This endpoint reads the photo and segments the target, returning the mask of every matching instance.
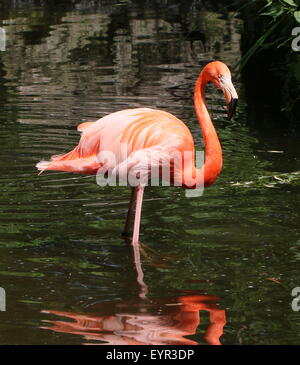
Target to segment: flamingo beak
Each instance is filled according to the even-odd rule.
[[[238,98],[231,98],[231,100],[229,104],[228,106],[227,104],[227,110],[228,120],[232,120],[231,119],[234,115],[236,111],[236,109],[238,102]]]
[[[228,120],[232,120],[231,119],[235,113],[237,105],[238,99],[238,95],[234,87],[230,78],[226,77],[223,76],[220,81],[221,87],[223,91],[226,100]]]

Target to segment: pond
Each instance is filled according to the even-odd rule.
[[[274,129],[259,128],[259,123],[250,123],[252,114],[247,105],[245,86],[236,71],[232,74],[240,99],[236,116],[228,122],[222,94],[208,87],[208,105],[223,148],[224,166],[221,174],[214,185],[206,189],[202,197],[187,199],[182,188],[174,187],[149,187],[145,192],[141,232],[141,248],[134,250],[121,235],[131,192],[125,187],[98,187],[95,177],[48,171],[39,177],[34,164],[52,155],[70,151],[80,139],[75,126],[86,121],[92,121],[117,110],[146,106],[169,111],[185,122],[192,131],[197,148],[204,148],[193,105],[193,87],[201,68],[210,60],[221,59],[233,69],[241,57],[240,49],[242,22],[235,14],[215,6],[195,6],[194,2],[144,1],[54,2],[50,5],[26,6],[21,0],[16,7],[4,6],[0,16],[0,27],[6,31],[6,50],[0,52],[0,189],[0,286],[6,291],[6,311],[1,312],[0,344],[299,344],[299,313],[292,309],[292,290],[299,285],[300,209],[300,162],[299,135]]]

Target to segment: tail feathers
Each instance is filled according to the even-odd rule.
[[[40,174],[47,170],[55,171],[70,172],[85,174],[92,174],[90,175],[96,174],[98,170],[101,166],[95,158],[84,158],[72,160],[50,161],[43,161],[39,162],[36,166],[40,173]]]
[[[50,163],[51,162],[44,161],[40,161],[37,165],[36,163],[36,168],[40,171],[39,174],[40,176],[46,169],[47,171],[48,166]]]
[[[72,172],[87,174],[95,174],[101,166],[97,160],[96,156],[94,155],[84,158],[80,156],[78,145],[75,149],[66,154],[62,155],[56,155],[51,157],[51,161],[40,161],[36,166],[40,173],[40,174],[47,170],[57,171]]]
[[[51,161],[56,161],[71,160],[76,159],[80,157],[80,153],[79,148],[77,145],[73,150],[65,154],[63,154],[55,155],[51,157]]]

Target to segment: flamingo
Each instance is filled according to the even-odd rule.
[[[123,233],[128,235],[135,207],[132,246],[139,245],[139,239],[143,194],[146,185],[145,181],[151,177],[152,167],[159,166],[159,172],[167,161],[170,165],[169,182],[185,188],[194,189],[202,184],[205,188],[212,185],[217,178],[222,168],[222,149],[205,102],[205,88],[208,82],[212,82],[217,88],[224,92],[229,120],[235,112],[238,96],[231,80],[231,74],[229,69],[222,61],[214,61],[207,64],[200,73],[195,84],[194,95],[194,107],[201,128],[205,146],[205,160],[202,168],[195,168],[195,150],[193,138],[189,129],[183,122],[170,113],[160,110],[148,108],[139,108],[122,110],[110,114],[94,122],[86,122],[79,125],[77,129],[82,133],[79,143],[73,150],[66,154],[53,156],[50,161],[41,161],[36,166],[40,173],[47,170],[52,170],[94,175],[101,173],[106,175],[110,170],[114,176],[122,177],[137,176],[142,172],[143,179],[132,188],[128,212]],[[178,165],[178,156],[182,158],[186,151],[190,153],[188,159],[181,159]],[[115,159],[107,158],[108,153],[114,154]]]

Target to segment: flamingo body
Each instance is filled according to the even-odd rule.
[[[98,156],[103,153],[102,159],[105,160],[105,152],[111,152],[116,158],[104,167],[109,170],[116,169],[117,173],[122,171],[123,166],[128,166],[124,174],[128,173],[128,167],[135,167],[136,170],[145,169],[149,170],[150,166],[148,156],[151,152],[152,164],[164,158],[170,160],[174,151],[179,152],[190,151],[194,156],[194,142],[191,133],[185,124],[173,115],[164,111],[145,108],[138,108],[119,111],[108,115],[95,122],[87,122],[79,125],[77,129],[82,133],[79,144],[70,152],[64,155],[53,156],[50,162],[43,161],[36,165],[40,171],[53,170],[95,175],[103,165]],[[191,160],[191,167],[193,164],[193,160]]]

